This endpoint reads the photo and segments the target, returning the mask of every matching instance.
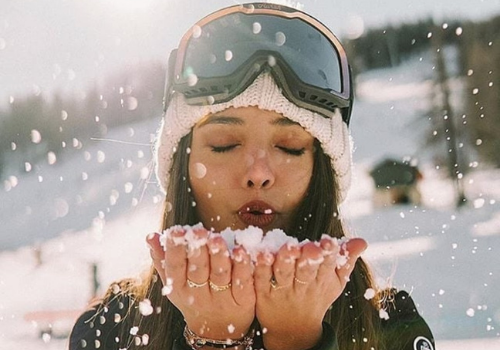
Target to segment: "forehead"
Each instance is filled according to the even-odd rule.
[[[197,123],[196,127],[202,127],[206,125],[233,125],[242,126],[254,123],[266,123],[275,126],[297,126],[301,128],[300,124],[291,120],[276,112],[267,110],[260,109],[256,107],[242,107],[238,108],[230,108],[220,112],[208,115],[199,122]]]

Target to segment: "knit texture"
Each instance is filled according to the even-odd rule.
[[[186,104],[183,94],[176,94],[170,102],[159,129],[155,147],[156,169],[156,175],[163,192],[168,186],[169,176],[173,155],[181,138],[189,133],[196,123],[208,115],[220,112],[231,107],[236,108],[254,106],[264,110],[274,111],[293,121],[298,123],[314,137],[319,140],[325,153],[330,157],[332,166],[337,177],[337,181],[340,188],[340,201],[344,200],[350,187],[352,162],[351,151],[351,139],[347,125],[343,122],[340,110],[337,110],[332,118],[326,118],[319,114],[297,106],[284,97],[271,75],[266,72],[257,77],[253,83],[243,92],[230,101],[224,103],[202,106],[193,106]]]

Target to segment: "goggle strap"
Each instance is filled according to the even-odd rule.
[[[169,103],[171,99],[172,89],[174,78],[175,66],[177,53],[178,49],[173,49],[170,53],[168,61],[168,65],[166,75],[166,81],[163,102],[163,111],[166,112]]]
[[[354,102],[354,98],[353,79],[353,75],[352,68],[350,64],[348,64],[349,80],[349,87],[350,93],[349,91],[349,96],[351,96],[350,101],[351,101],[347,108],[343,109],[342,108],[342,113],[343,119],[347,125],[348,127],[350,124],[350,120],[352,112],[352,110]]]

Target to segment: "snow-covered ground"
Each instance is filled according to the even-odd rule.
[[[438,349],[500,349],[500,280],[498,276],[500,240],[500,171],[478,168],[464,178],[469,203],[458,209],[454,208],[452,187],[429,163],[418,143],[420,124],[414,121],[426,106],[433,64],[427,59],[416,59],[396,69],[373,71],[359,77],[359,94],[351,126],[356,148],[354,155],[355,165],[353,188],[343,208],[347,225],[354,235],[366,238],[370,245],[364,257],[374,265],[380,284],[389,284],[410,291],[436,336]],[[26,175],[12,174],[15,178],[7,176],[0,193],[0,306],[0,349],[61,350],[67,347],[66,335],[73,322],[71,315],[54,322],[52,336],[43,333],[47,328],[45,323],[28,320],[36,311],[70,311],[84,308],[92,293],[92,265],[97,264],[101,291],[112,281],[141,273],[149,263],[144,237],[158,228],[161,209],[158,190],[150,181],[151,168],[150,135],[155,132],[159,120],[152,120],[112,131],[107,138],[128,143],[88,141],[73,159],[48,166],[38,166]],[[424,177],[420,185],[424,203],[418,207],[406,205],[377,209],[372,205],[373,186],[368,173],[370,167],[385,156],[410,156],[419,158]]]

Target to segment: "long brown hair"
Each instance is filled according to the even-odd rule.
[[[334,303],[325,316],[325,321],[331,324],[336,332],[339,348],[353,350],[381,349],[379,338],[379,330],[380,322],[378,316],[377,299],[367,300],[363,296],[367,288],[375,288],[369,269],[361,258],[357,263],[344,292]],[[182,331],[185,324],[181,313],[161,292],[162,284],[154,268],[151,268],[148,274],[141,282],[134,285],[128,284],[129,288],[125,291],[135,302],[135,306],[131,307],[123,328],[122,341],[126,347],[132,349],[137,348],[129,333],[131,326],[138,326],[140,334],[149,334],[149,344],[147,348],[156,350],[171,349],[175,339],[182,338]],[[317,140],[313,172],[307,195],[298,209],[298,213],[291,233],[300,240],[307,239],[318,240],[324,232],[338,238],[346,235],[339,214],[337,186],[329,157],[325,155]],[[162,229],[175,225],[193,225],[199,222],[196,212],[193,208],[188,173],[189,154],[187,150],[191,143],[192,132],[181,140],[174,156],[166,198]],[[138,302],[147,297],[158,312],[148,316],[142,316],[137,306]]]

